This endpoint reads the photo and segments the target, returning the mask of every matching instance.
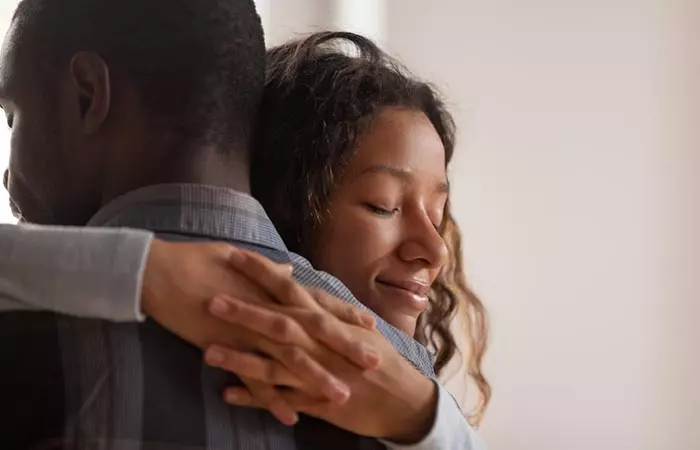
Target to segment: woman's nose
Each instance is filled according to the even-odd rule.
[[[448,255],[448,249],[444,240],[427,216],[426,217],[407,226],[407,234],[401,247],[400,252],[401,258],[408,262],[420,262],[430,268],[440,268],[446,263]]]

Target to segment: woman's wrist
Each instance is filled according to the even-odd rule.
[[[391,429],[382,439],[404,445],[410,445],[422,441],[430,432],[434,424],[438,400],[438,392],[436,384],[431,380],[413,369],[413,375],[400,394],[405,401],[398,404],[396,414],[390,417]]]

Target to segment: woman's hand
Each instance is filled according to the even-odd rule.
[[[333,403],[324,398],[318,387],[307,383],[295,376],[300,370],[296,365],[303,364],[303,359],[283,360],[277,357],[271,358],[219,346],[215,347],[222,357],[216,366],[257,381],[290,388],[279,391],[279,395],[295,410],[327,421],[354,433],[404,443],[419,442],[429,431],[433,422],[437,399],[435,384],[421,374],[394,349],[377,331],[347,324],[328,311],[310,313],[302,308],[285,306],[275,307],[273,311],[228,298],[226,311],[216,310],[215,315],[229,323],[245,327],[266,337],[274,327],[269,324],[293,318],[315,341],[304,347],[305,353],[314,357],[336,377],[348,385],[352,394],[344,404]],[[361,343],[377,350],[379,363],[375,370],[363,370],[349,361],[347,355],[354,350],[345,347],[345,342]],[[244,388],[229,388],[225,393],[225,400],[234,405],[269,409],[266,402],[254,393]],[[349,306],[323,292],[314,292],[315,297],[332,309],[338,305]]]
[[[307,344],[311,340],[303,329],[291,319],[274,323],[263,336],[245,327],[228,324],[213,317],[207,310],[210,298],[222,293],[237,298],[243,304],[265,306],[293,305],[307,311],[322,310],[316,301],[295,284],[290,266],[277,264],[262,256],[221,243],[176,243],[154,240],[151,246],[142,285],[142,309],[151,318],[183,339],[203,349],[215,343],[243,352],[275,354],[280,360],[297,359],[299,353],[295,348]],[[324,397],[333,403],[346,401],[350,389],[312,358],[304,359],[306,369],[294,375],[305,383],[316,385]],[[269,384],[248,379],[247,386],[260,398],[264,399],[277,418],[286,423],[294,423],[295,413]],[[343,318],[352,323],[373,325],[373,317],[365,313],[353,313]],[[347,341],[342,344],[350,347],[358,343]],[[365,362],[358,356],[355,362],[361,365]],[[254,325],[259,328],[269,322],[262,322]],[[209,357],[216,357],[210,352]]]

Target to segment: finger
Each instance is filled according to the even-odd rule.
[[[228,403],[236,406],[263,409],[267,410],[282,423],[289,426],[295,425],[298,421],[298,414],[289,406],[287,402],[278,395],[276,399],[271,402],[261,400],[261,396],[253,390],[249,391],[248,389],[240,387],[228,388],[224,391],[224,400]],[[278,406],[274,404],[280,402],[285,405],[281,412]]]
[[[241,352],[215,345],[208,348],[205,354],[205,360],[207,364],[233,373],[242,378],[248,378],[267,385],[276,385],[292,387],[301,387],[303,384],[298,377],[283,365],[276,361],[250,353]]]
[[[321,396],[326,398],[337,404],[341,405],[348,401],[351,394],[350,388],[344,383],[330,373],[322,366],[317,362],[305,351],[299,347],[293,346],[283,346],[271,344],[263,344],[263,350],[278,360],[305,382],[299,389],[309,395],[318,397]]]
[[[312,288],[307,289],[321,307],[328,311],[340,320],[346,323],[359,326],[372,331],[376,325],[376,317],[372,312],[361,309],[320,290]]]
[[[215,316],[233,325],[239,325],[264,336],[276,342],[283,344],[310,345],[311,341],[305,330],[291,317],[282,313],[266,308],[250,304],[234,298],[220,296],[213,299],[209,305],[209,311]]]
[[[302,381],[308,393],[320,393],[336,403],[343,404],[351,394],[349,388],[309,356],[303,349],[317,347],[307,333],[295,319],[285,314],[254,305],[247,304],[235,299],[216,298],[212,301],[210,307],[212,313],[232,324],[240,325],[265,337],[274,342],[287,345],[282,347],[274,345],[264,339],[261,343],[261,350],[280,361]],[[361,367],[372,368],[378,363],[378,357],[373,359],[371,355],[362,354],[369,361]],[[346,349],[353,349],[352,344],[338,347]],[[332,318],[329,313],[321,311],[322,316]],[[354,356],[357,350],[353,350],[347,355]],[[310,313],[307,311],[297,311],[301,313]],[[251,372],[245,376],[254,376]],[[290,308],[290,313],[295,311]],[[365,350],[366,346],[360,347]]]
[[[205,360],[209,365],[229,371],[238,375],[250,390],[250,391],[281,423],[292,426],[298,422],[298,415],[279,395],[273,385],[292,385],[299,384],[294,375],[283,367],[269,365],[265,359],[257,356],[226,349],[218,346],[211,346],[205,353]]]
[[[299,311],[290,311],[290,315],[298,322],[311,337],[325,344],[337,353],[341,355],[354,364],[363,369],[376,369],[380,362],[380,357],[375,347],[367,342],[367,331],[341,322],[328,312],[321,312]]]
[[[332,404],[306,395],[297,391],[287,391],[279,393],[289,405],[297,411],[317,416],[321,416],[325,410],[335,407]],[[224,401],[235,406],[265,409],[265,406],[244,388],[236,387],[231,387],[224,390]]]
[[[279,391],[272,385],[263,383],[243,377],[241,379],[248,389],[247,391],[253,399],[256,399],[256,401],[282,423],[289,426],[295,425],[299,420],[298,415],[294,409],[279,395]]]
[[[297,345],[303,348],[309,348],[310,341],[309,334],[323,342],[331,348],[362,368],[372,369],[377,367],[380,361],[377,351],[362,340],[360,335],[350,332],[350,326],[342,323],[331,314],[322,310],[317,312],[294,309],[288,309],[288,315],[255,305],[248,304],[236,299],[224,297],[217,297],[210,302],[210,310],[212,314],[234,325],[241,325],[274,341],[283,344]]]
[[[236,257],[234,255],[243,251],[233,246],[223,243],[211,243],[210,245],[213,250],[219,254],[222,262],[223,269],[229,271],[226,284],[219,286],[221,294],[234,295],[245,302],[259,304],[278,304],[277,300],[262,286],[240,270],[230,271],[231,259]],[[187,245],[202,245],[200,244],[184,244]]]
[[[228,403],[238,406],[262,409],[267,409],[267,406],[247,389],[240,387],[229,387],[224,390],[224,400]]]
[[[253,280],[273,296],[279,303],[292,306],[300,306],[315,309],[319,308],[312,296],[293,279],[291,266],[279,264],[261,255],[240,249],[238,249],[230,254],[230,263],[234,268]]]

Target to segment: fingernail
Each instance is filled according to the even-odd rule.
[[[371,348],[365,347],[363,353],[364,360],[366,364],[373,368],[379,364],[380,360],[379,354],[375,350]]]
[[[210,303],[210,312],[217,314],[224,314],[228,312],[229,306],[227,302],[220,298],[214,298]]]
[[[225,400],[230,403],[236,403],[240,402],[241,398],[241,396],[238,392],[233,390],[230,390],[225,392]]]
[[[284,425],[289,426],[293,426],[299,421],[298,416],[296,413],[292,412],[282,414],[278,412],[277,415],[278,420]]]
[[[370,329],[375,327],[376,323],[374,317],[367,314],[361,314],[360,318],[360,322],[361,322],[363,326]]]
[[[279,265],[282,272],[288,275],[291,275],[293,272],[293,265],[288,263],[283,263]]]
[[[205,359],[208,364],[217,365],[223,363],[224,359],[224,356],[222,352],[213,348],[211,348],[206,351],[205,355]]]
[[[332,400],[341,404],[346,402],[350,396],[350,390],[348,386],[341,382],[337,380],[331,382],[326,393],[330,398]]]
[[[289,420],[288,425],[291,426],[295,425],[298,423],[299,419],[299,417],[297,413],[296,412],[292,412],[288,418]]]

